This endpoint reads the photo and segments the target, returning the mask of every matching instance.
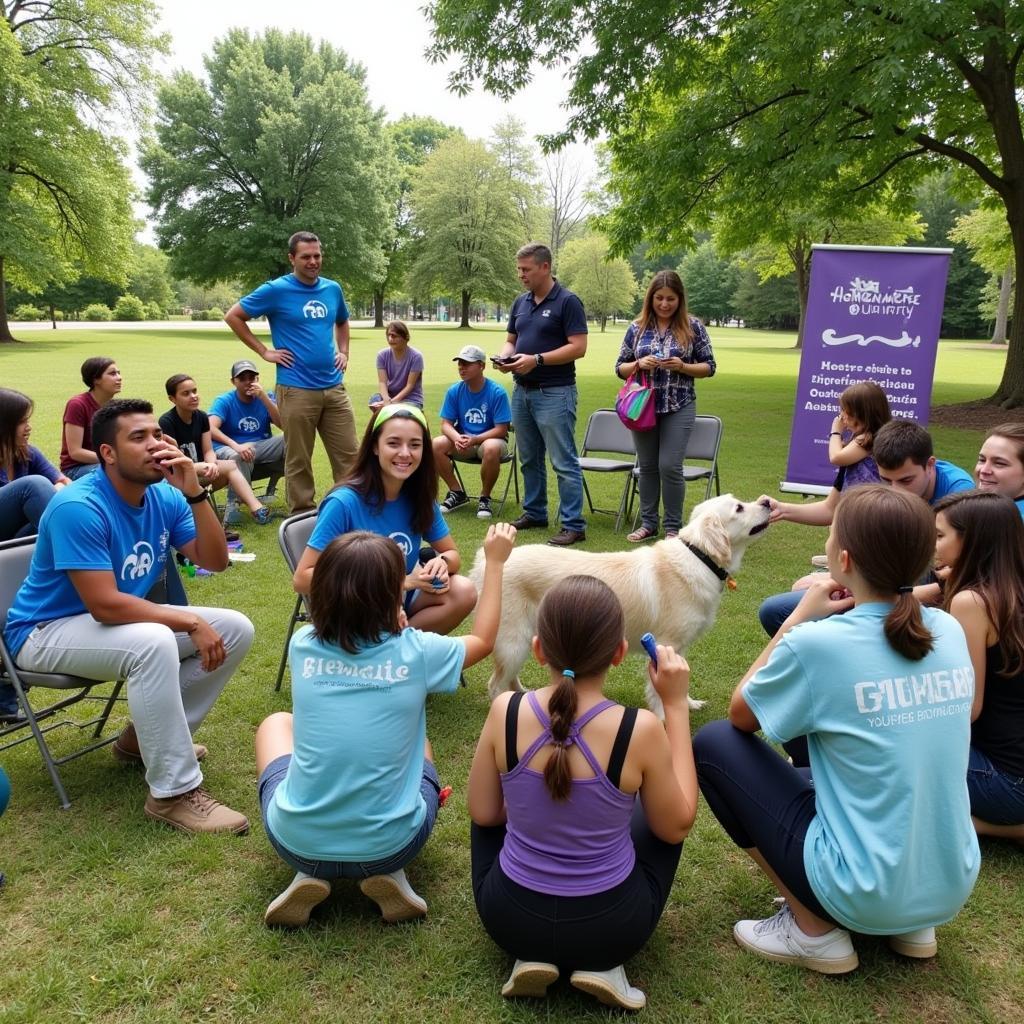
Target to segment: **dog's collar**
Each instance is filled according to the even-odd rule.
[[[728,571],[720,566],[710,558],[710,556],[690,542],[684,540],[683,543],[699,560],[718,577],[720,581],[731,589],[736,589],[736,582],[730,575]]]

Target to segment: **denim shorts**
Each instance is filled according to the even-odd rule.
[[[257,783],[263,823],[268,839],[280,857],[294,869],[328,881],[339,878],[360,879],[394,872],[408,864],[424,846],[434,826],[439,806],[440,781],[433,763],[424,759],[420,792],[426,806],[426,813],[420,829],[408,844],[395,853],[381,860],[364,862],[323,860],[310,860],[293,853],[275,837],[268,822],[267,812],[275,790],[285,778],[292,755],[286,754],[273,760],[264,770]]]
[[[976,747],[971,746],[970,750],[967,777],[971,814],[983,821],[995,825],[1019,825],[1024,823],[1024,779],[1004,773],[993,764],[989,758]]]

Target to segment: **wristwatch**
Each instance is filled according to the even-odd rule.
[[[208,488],[203,488],[197,495],[191,496],[184,495],[187,504],[191,506],[196,505],[208,500],[210,492]]]
[[[535,357],[538,368],[539,367],[544,365],[544,358],[542,353],[536,353]]]

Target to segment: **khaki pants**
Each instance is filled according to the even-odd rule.
[[[315,485],[312,467],[312,458],[316,434],[320,435],[329,458],[334,482],[338,483],[346,476],[354,463],[358,445],[353,408],[343,384],[333,388],[317,390],[277,385],[276,396],[285,438],[285,470],[288,505],[291,515],[315,508]]]

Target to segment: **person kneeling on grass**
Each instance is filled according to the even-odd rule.
[[[471,635],[449,638],[408,627],[402,605],[406,569],[402,552],[393,540],[368,531],[352,531],[328,543],[315,565],[310,594],[311,625],[295,633],[289,653],[293,684],[293,713],[275,713],[262,722],[255,737],[260,802],[267,836],[281,858],[297,872],[291,884],[268,905],[266,924],[293,927],[307,924],[311,909],[328,897],[334,878],[359,879],[361,891],[379,905],[385,921],[394,922],[424,917],[428,905],[409,885],[403,870],[427,842],[438,811],[441,789],[426,731],[425,701],[429,692],[454,692],[462,669],[487,658],[493,647],[500,618],[502,570],[514,544],[515,529],[503,523],[489,527],[484,543],[487,568]]]
[[[627,650],[622,606],[607,584],[592,577],[573,575],[550,590],[541,602],[532,651],[550,673],[550,685],[536,691],[503,694],[494,702],[477,747],[469,778],[473,886],[478,911],[488,934],[517,960],[501,994],[505,996],[543,996],[562,971],[571,971],[570,984],[612,1006],[637,1011],[647,1003],[645,994],[628,983],[622,964],[641,949],[655,929],[669,894],[683,845],[697,811],[697,783],[690,741],[687,694],[690,667],[671,647],[657,647],[657,667],[648,671],[665,708],[665,727],[649,711],[623,708],[601,692],[609,669],[623,660]]]
[[[888,487],[864,484],[840,497],[826,547],[829,575],[811,586],[733,694],[728,720],[707,724],[693,739],[700,791],[731,839],[763,869],[784,899],[779,913],[765,920],[740,920],[733,929],[737,943],[763,958],[835,975],[856,969],[859,962],[848,931],[887,936],[895,953],[924,959],[936,954],[935,926],[953,919],[971,893],[981,858],[971,821],[966,782],[974,676],[962,626],[945,611],[921,608],[910,586],[928,566],[936,542],[933,512],[919,497]],[[813,782],[754,734],[759,728],[774,743],[807,736]]]

